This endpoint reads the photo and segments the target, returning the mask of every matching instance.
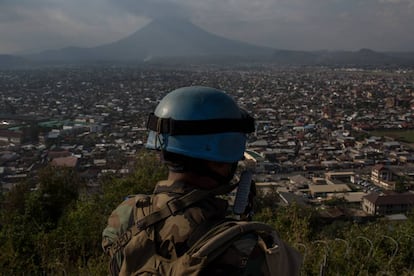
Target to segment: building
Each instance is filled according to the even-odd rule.
[[[351,171],[347,172],[346,171],[342,172],[326,172],[325,174],[325,178],[328,184],[335,184],[338,182],[345,183],[349,183],[353,182],[351,180],[355,175],[355,173]],[[330,183],[331,182],[333,183]]]
[[[22,143],[23,137],[23,132],[19,131],[13,131],[2,129],[0,129],[0,144],[4,144],[8,145],[10,144],[19,145]]]
[[[362,198],[362,209],[367,213],[373,215],[386,215],[400,213],[406,213],[414,208],[414,193],[407,193],[399,194],[401,193],[387,194],[381,194],[372,193]]]
[[[76,168],[78,165],[78,158],[74,156],[69,156],[67,157],[60,157],[54,158],[51,162],[51,164],[52,166],[61,167]]]
[[[344,199],[347,203],[348,206],[357,207],[361,206],[362,200],[363,202],[363,197],[367,195],[367,193],[363,192],[351,192],[347,193],[338,193],[328,194],[327,197],[331,199],[337,198],[338,199]]]
[[[319,197],[326,198],[328,194],[337,193],[344,193],[351,192],[351,190],[348,185],[344,184],[339,184],[331,185],[333,184],[321,185],[317,185],[311,184],[313,185],[309,185],[309,190],[311,195],[316,198]]]
[[[407,190],[412,189],[413,185],[414,168],[406,166],[402,168],[403,167],[390,166],[386,166],[382,164],[377,164],[372,168],[371,173],[371,180],[374,184],[387,190]]]
[[[389,166],[386,166],[382,164],[377,164],[372,168],[371,175],[371,180],[374,184],[383,188],[387,190],[395,190],[397,176]]]
[[[310,184],[312,184],[311,180],[301,175],[292,175],[294,176],[290,176],[289,179],[290,184],[297,189],[301,189],[308,188]]]

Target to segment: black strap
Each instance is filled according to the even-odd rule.
[[[171,216],[197,202],[209,196],[225,194],[235,189],[236,185],[224,185],[212,190],[194,190],[180,197],[171,199],[164,207],[157,211],[153,212],[139,220],[135,225],[133,225],[126,231],[121,235],[118,238],[112,245],[109,249],[110,256],[112,256],[124,247],[132,238],[140,232],[157,223]]]
[[[154,113],[150,113],[147,124],[147,128],[162,134],[166,133],[172,135],[195,135],[210,134],[230,132],[235,132],[250,133],[255,131],[254,120],[247,112],[242,112],[242,118],[236,119],[225,118],[221,119],[197,120],[175,120],[171,118],[159,118]]]

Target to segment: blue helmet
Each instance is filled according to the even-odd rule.
[[[242,159],[245,151],[246,133],[254,132],[254,119],[250,116],[245,111],[240,109],[234,100],[228,95],[222,91],[213,88],[196,86],[176,89],[165,96],[160,102],[156,108],[154,113],[150,114],[147,126],[150,131],[147,142],[147,148],[161,150],[178,154],[194,158],[222,162],[234,163]]]

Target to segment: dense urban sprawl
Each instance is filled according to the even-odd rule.
[[[90,187],[96,187],[99,177],[107,173],[128,174],[135,157],[145,145],[147,115],[164,95],[175,88],[194,85],[209,86],[221,89],[231,94],[243,108],[253,114],[256,120],[256,132],[249,137],[248,154],[257,161],[256,180],[258,188],[264,191],[275,190],[286,204],[295,201],[303,204],[320,203],[335,196],[344,198],[356,215],[386,215],[406,212],[414,207],[414,150],[409,139],[401,139],[392,135],[381,135],[371,131],[410,132],[414,130],[414,72],[401,70],[370,70],[319,68],[293,68],[249,67],[228,68],[209,66],[185,68],[84,67],[61,67],[31,70],[0,71],[0,182],[4,191],[23,180],[32,179],[35,190],[37,170],[47,165],[72,167],[89,180]]]

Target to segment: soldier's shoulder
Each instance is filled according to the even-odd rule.
[[[109,235],[110,237],[119,235],[127,230],[134,222],[136,214],[136,208],[143,204],[141,202],[146,202],[150,200],[150,196],[146,195],[142,195],[129,195],[113,210],[108,218],[107,223],[107,227],[103,230],[103,235]]]

